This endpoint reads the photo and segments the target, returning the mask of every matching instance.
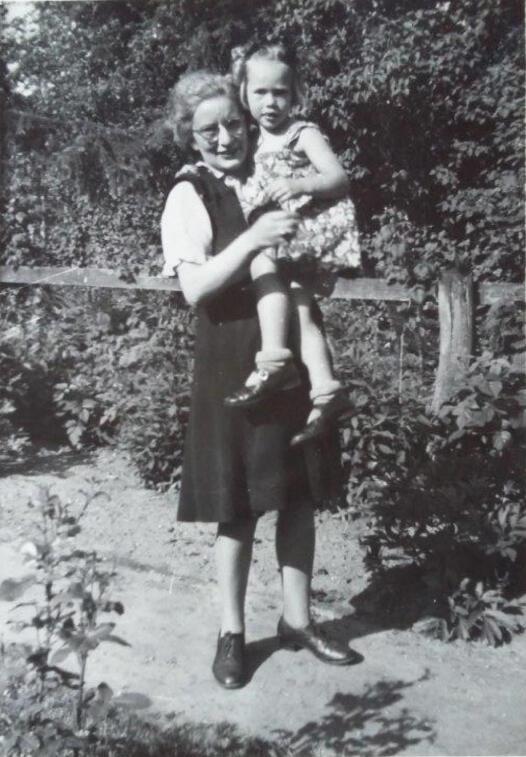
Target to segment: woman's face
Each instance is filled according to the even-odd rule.
[[[193,116],[192,128],[193,134],[192,147],[199,152],[203,161],[211,167],[227,174],[235,174],[243,168],[247,156],[248,144],[246,121],[236,102],[225,95],[219,95],[212,98],[205,100],[198,105]]]

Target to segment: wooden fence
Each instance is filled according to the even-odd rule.
[[[502,302],[510,302],[524,299],[524,287],[519,284],[483,283],[475,286],[470,276],[451,271],[443,273],[438,286],[439,327],[440,331],[439,360],[431,409],[435,412],[462,384],[469,361],[473,353],[475,337],[474,310],[476,304],[490,305]],[[39,285],[68,286],[175,292],[180,291],[179,282],[175,279],[158,277],[138,276],[132,283],[121,279],[118,274],[110,270],[83,268],[14,268],[0,266],[0,285],[34,286]],[[405,287],[388,283],[380,278],[337,279],[331,297],[352,300],[395,301],[408,301],[411,293]]]

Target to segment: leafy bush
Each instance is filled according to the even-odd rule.
[[[126,339],[116,350],[119,363],[118,379],[114,391],[121,399],[116,411],[119,421],[118,444],[128,451],[146,485],[165,487],[177,483],[180,477],[184,431],[189,410],[189,386],[193,340],[191,328],[192,317],[187,309],[181,312],[181,299],[178,306],[165,300],[153,318],[148,301],[136,307],[127,318],[126,325],[129,330]]]
[[[157,298],[157,309],[152,309],[152,296],[137,295],[114,297],[110,294],[85,292],[61,294],[51,291],[35,289],[29,292],[3,292],[6,318],[10,326],[0,339],[0,353],[7,380],[0,391],[7,425],[1,433],[5,445],[9,438],[13,453],[22,451],[29,440],[69,442],[76,449],[114,443],[129,453],[145,482],[153,487],[175,484],[179,477],[184,425],[188,412],[188,386],[192,345],[191,314],[162,295]]]
[[[13,349],[9,343],[14,335],[12,331],[7,330],[0,346],[0,371],[3,381],[0,387],[0,440],[2,440],[2,448],[0,452],[0,460],[7,460],[18,457],[25,452],[30,445],[28,435],[19,429],[13,418],[16,408],[14,400],[17,396],[24,395],[27,390],[27,385],[24,374],[13,353]]]
[[[481,594],[469,595],[470,580],[500,594],[486,594],[488,612],[501,611],[507,596],[521,593],[520,564],[526,549],[526,510],[521,503],[525,501],[526,489],[522,463],[526,449],[525,427],[526,388],[523,362],[520,358],[506,359],[487,353],[473,363],[464,388],[444,405],[436,418],[420,414],[374,418],[369,431],[360,429],[353,454],[367,461],[365,470],[373,468],[373,475],[365,476],[359,493],[366,496],[372,513],[371,530],[365,539],[372,571],[383,571],[393,560],[406,559],[416,564],[444,619],[453,617],[445,635],[467,638],[474,634],[498,642],[522,625],[515,619],[500,625],[501,635],[495,633],[491,621],[485,625],[481,614],[470,615],[485,606]],[[463,607],[474,622],[464,627],[458,607]],[[382,441],[363,455],[364,446],[371,436]]]
[[[513,634],[524,630],[524,620],[521,607],[519,603],[506,600],[500,591],[492,590],[484,590],[484,584],[480,582],[473,586],[473,582],[466,578],[461,583],[458,589],[448,598],[449,618],[427,618],[415,624],[414,629],[429,636],[439,638],[445,641],[459,638],[466,641],[482,638],[490,645],[495,646],[510,639]]]

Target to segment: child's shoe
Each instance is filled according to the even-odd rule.
[[[259,368],[251,373],[245,385],[233,394],[225,398],[224,402],[227,407],[247,407],[255,405],[277,391],[288,390],[296,387],[301,383],[298,370],[294,362],[289,361],[276,370],[271,372],[263,368]]]
[[[336,393],[325,403],[316,406],[320,412],[318,416],[310,422],[298,433],[291,439],[291,446],[295,446],[306,442],[326,433],[333,424],[351,415],[353,407],[351,401],[346,393],[340,390]]]

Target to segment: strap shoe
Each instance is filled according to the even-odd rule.
[[[289,361],[276,371],[270,373],[266,370],[260,369],[251,374],[246,384],[239,390],[233,394],[225,398],[224,402],[227,407],[246,407],[255,405],[262,400],[271,395],[275,392],[294,388],[300,384],[300,377],[295,363]]]
[[[340,391],[333,396],[326,404],[319,406],[320,414],[316,419],[309,423],[291,439],[291,446],[295,446],[303,443],[322,435],[328,431],[333,424],[351,415],[353,408],[352,404],[348,396],[344,392]]]
[[[363,659],[361,655],[346,645],[335,640],[329,639],[321,629],[311,622],[308,626],[297,629],[289,626],[283,618],[278,621],[277,633],[280,647],[297,651],[302,648],[306,649],[323,662],[335,665],[343,665],[356,664]]]
[[[233,689],[242,687],[246,682],[245,659],[245,642],[243,633],[233,633],[227,632],[223,636],[219,635],[216,655],[214,660],[212,669],[214,676],[219,684],[226,689]]]

